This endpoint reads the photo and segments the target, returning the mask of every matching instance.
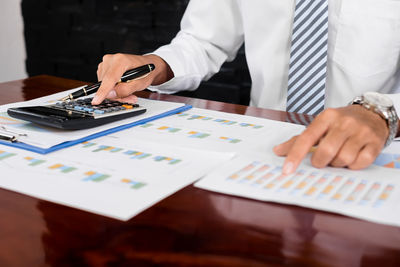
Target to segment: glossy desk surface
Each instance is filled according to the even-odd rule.
[[[262,202],[210,192],[188,186],[126,222],[119,221],[41,200],[6,190],[0,189],[0,266],[383,266],[400,266],[400,228],[381,225],[333,214],[292,206]],[[0,84],[0,104],[31,99],[82,85],[82,82],[47,76],[38,76],[32,78]],[[187,103],[197,107],[256,116],[278,120],[286,120],[286,113],[242,106],[175,96],[168,96],[145,92],[140,92],[139,96]]]

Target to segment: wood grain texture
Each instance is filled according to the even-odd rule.
[[[400,229],[324,212],[292,206],[257,201],[214,193],[188,186],[143,212],[126,223],[64,206],[44,201],[6,190],[0,189],[0,266],[400,266]],[[37,76],[28,79],[0,84],[0,104],[26,100],[82,85],[83,82],[69,80],[48,76]],[[161,95],[142,91],[139,96],[170,101],[184,102],[197,107],[256,116],[278,120],[286,120],[286,113],[275,111],[175,96]]]

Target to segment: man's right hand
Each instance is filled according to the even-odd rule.
[[[98,80],[102,82],[100,87],[92,101],[92,105],[99,105],[105,98],[116,100],[123,102],[135,103],[137,99],[133,94],[134,92],[143,90],[152,85],[158,85],[164,83],[173,78],[173,72],[167,63],[160,57],[152,54],[143,56],[124,54],[113,54],[111,55],[105,55],[102,62],[98,66],[97,74]],[[125,71],[147,64],[155,64],[155,70],[151,72],[148,76],[142,78],[128,83],[117,83]]]

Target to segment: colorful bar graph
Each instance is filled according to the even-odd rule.
[[[229,142],[230,143],[235,144],[241,142],[241,141],[240,139],[236,139],[227,137],[220,137],[221,140],[224,140]]]
[[[153,154],[141,152],[139,151],[129,150],[123,153],[132,157],[130,158],[133,159],[137,159],[141,160],[149,157]]]
[[[216,119],[213,121],[221,124],[224,125],[233,125],[237,123],[236,121],[233,121],[221,119]]]
[[[274,179],[264,187],[267,189],[272,189],[278,184],[284,180],[284,179],[288,177],[287,175],[281,174],[279,176]]]
[[[86,177],[81,180],[86,181],[101,182],[111,177],[110,175],[98,173],[94,171],[89,171],[84,174]]]
[[[377,193],[381,187],[381,183],[377,182],[375,182],[369,189],[365,195],[362,198],[359,203],[359,205],[365,205],[369,203],[374,197]]]
[[[146,123],[140,126],[140,127],[144,128],[148,128],[154,125],[150,123]]]
[[[210,121],[226,126],[237,125],[241,127],[246,127],[255,129],[259,129],[265,127],[261,125],[259,125],[248,123],[240,123],[236,121],[233,121],[225,119],[219,118],[215,119],[211,117],[200,115],[193,115],[186,113],[179,113],[176,115],[180,117],[184,117],[188,120],[197,120]]]
[[[240,123],[239,125],[243,127],[250,127],[255,129],[259,129],[263,127],[262,125],[258,125],[246,123]]]
[[[124,179],[121,180],[122,183],[130,185],[130,188],[133,189],[137,190],[142,188],[147,185],[146,184],[141,182],[133,181],[134,180],[124,178]]]
[[[159,127],[158,130],[165,131],[167,131],[171,133],[175,133],[181,130],[182,129],[176,128],[165,126],[161,126],[163,127]]]
[[[24,159],[28,161],[30,163],[27,165],[32,166],[37,166],[41,164],[46,162],[45,160],[41,160],[31,157],[25,157]]]
[[[113,153],[119,152],[123,150],[122,148],[113,147],[113,146],[100,145],[97,149],[96,149],[91,152],[96,152],[107,151]]]
[[[349,178],[339,189],[331,198],[331,200],[335,200],[333,201],[339,200],[348,192],[354,183],[355,179],[353,178]]]
[[[16,155],[16,154],[0,150],[0,160],[4,160],[11,157]]]
[[[295,174],[291,175],[290,179],[284,183],[283,183],[279,189],[279,191],[287,190],[291,188],[290,187],[296,183],[300,178],[304,176],[305,172],[304,170],[298,170]]]
[[[373,206],[376,207],[382,206],[388,199],[393,191],[394,191],[395,186],[391,184],[390,184],[388,185],[387,185],[376,201]]]
[[[212,119],[211,117],[207,117],[198,115],[192,115],[187,119],[190,120],[203,120],[207,121]]]
[[[329,177],[329,175],[325,174],[314,183],[304,194],[305,196],[310,197],[325,184]]]
[[[188,132],[190,138],[198,138],[202,139],[207,137],[211,135],[210,134],[197,132],[195,131],[192,131]]]
[[[258,162],[253,162],[238,171],[228,177],[228,179],[232,180],[236,180],[237,179],[244,174],[250,171],[256,167],[261,163]]]
[[[49,167],[48,168],[48,169],[53,170],[59,170],[63,173],[69,173],[77,169],[74,167],[67,166],[62,164],[55,164]]]
[[[274,177],[282,172],[282,168],[280,167],[275,167],[275,168],[270,170],[269,172],[262,176],[254,182],[254,185],[260,186],[264,184],[266,182],[271,178]]]
[[[265,164],[253,172],[243,178],[242,181],[247,182],[252,180],[256,177],[268,170],[271,167],[267,164]]]
[[[158,162],[164,161],[168,161],[168,164],[172,165],[180,163],[183,160],[178,159],[174,159],[169,157],[161,156],[158,156],[154,157],[154,160]]]
[[[338,185],[342,180],[344,178],[341,176],[336,176],[323,190],[319,195],[318,198],[323,198],[330,194]]]
[[[363,191],[366,187],[368,181],[366,180],[362,180],[349,195],[346,199],[345,201],[348,203],[354,203],[358,197],[362,194]]]
[[[92,147],[96,145],[96,143],[88,142],[83,142],[82,145],[83,143],[83,148],[88,148]]]
[[[295,194],[300,191],[307,187],[310,183],[312,183],[314,179],[315,179],[318,174],[319,173],[313,172],[308,175],[292,190],[291,194]]]

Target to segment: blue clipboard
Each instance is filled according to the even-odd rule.
[[[41,154],[46,154],[69,147],[73,146],[77,144],[113,133],[127,129],[135,126],[144,124],[149,122],[155,120],[188,110],[193,107],[191,105],[187,105],[180,107],[145,119],[144,119],[123,125],[119,126],[106,130],[101,131],[82,138],[70,141],[64,142],[49,148],[42,148],[20,142],[12,142],[0,140],[0,144],[4,145],[18,148],[22,149]]]

